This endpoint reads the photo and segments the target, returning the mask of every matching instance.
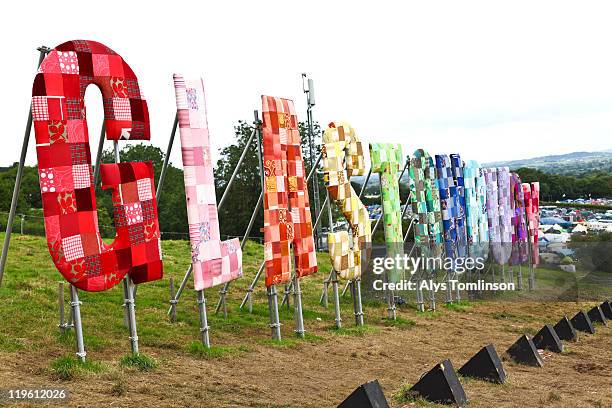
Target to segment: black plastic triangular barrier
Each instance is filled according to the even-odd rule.
[[[530,338],[525,334],[518,339],[506,352],[515,362],[528,365],[541,367],[543,366],[543,362],[531,338]]]
[[[462,408],[467,402],[467,397],[456,373],[449,359],[438,364],[422,377],[410,390],[412,393],[417,394],[427,400],[438,403],[451,404],[455,404]]]
[[[559,353],[563,352],[563,345],[560,339],[555,331],[552,326],[548,325],[543,326],[539,332],[534,336],[533,341],[534,345],[539,349],[547,349],[554,352]]]
[[[570,320],[572,324],[576,330],[593,334],[596,332],[589,317],[585,312],[581,310]]]
[[[492,344],[490,344],[484,347],[462,366],[458,371],[459,374],[466,377],[473,377],[497,383],[504,383],[506,379],[506,374],[501,361],[497,352]]]
[[[389,408],[388,403],[379,384],[378,380],[374,380],[361,385],[350,394],[343,402],[338,405],[338,408]]]
[[[587,314],[593,323],[597,322],[607,326],[607,320],[604,315],[599,305],[598,305],[591,308]]]
[[[571,341],[578,341],[578,336],[576,330],[568,318],[565,316],[553,327],[556,333],[560,340]]]
[[[604,301],[600,306],[604,315],[607,319],[612,320],[612,303],[611,305],[610,301]]]

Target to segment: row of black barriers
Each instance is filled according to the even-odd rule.
[[[435,403],[452,404],[462,407],[467,403],[468,399],[458,376],[475,378],[501,384],[505,382],[507,377],[501,360],[493,344],[489,344],[481,349],[456,372],[450,360],[444,360],[422,376],[418,382],[411,387],[409,393],[415,398],[419,397]],[[563,341],[578,342],[578,332],[595,334],[594,324],[598,323],[607,326],[607,320],[612,320],[612,303],[607,299],[600,305],[595,306],[587,312],[581,310],[570,319],[566,315],[553,326],[546,323],[533,338],[526,334],[522,335],[514,344],[507,349],[506,355],[516,363],[539,367],[543,367],[544,363],[538,349],[559,353],[563,352]],[[389,408],[388,403],[378,381],[374,380],[361,385],[339,404],[337,408]]]

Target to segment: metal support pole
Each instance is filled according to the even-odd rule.
[[[519,268],[517,274],[517,289],[520,291],[524,290],[523,289],[523,283],[522,268],[522,264],[519,264]]]
[[[303,315],[301,291],[300,280],[296,272],[293,277],[294,299],[295,308],[294,312],[296,324],[295,331],[298,337],[305,338],[305,332]]]
[[[103,122],[100,133],[98,147],[96,155],[96,160],[94,170],[94,187],[97,187],[98,185],[100,174],[100,167],[102,156],[104,143],[106,134],[105,133],[105,123]]]
[[[131,350],[133,354],[139,354],[138,338],[137,331],[136,323],[135,308],[133,294],[133,285],[130,278],[126,276],[123,281],[125,304],[127,305],[128,315],[128,325],[130,333],[130,338]]]
[[[342,327],[342,323],[340,305],[340,299],[338,287],[338,280],[336,271],[332,267],[332,275],[331,280],[334,297],[334,305],[335,315],[336,327],[341,330]]]
[[[190,264],[176,293],[173,299],[170,300],[171,305],[167,312],[167,315],[170,315],[172,313],[173,305],[175,307],[187,284],[190,276],[192,272],[193,266],[194,265]]]
[[[249,312],[252,312],[252,294],[257,283],[263,271],[265,266],[265,262],[262,262],[252,282],[247,290],[247,293],[241,302],[240,309],[242,309],[248,300],[249,303]]]
[[[163,185],[169,164],[170,156],[174,142],[175,137],[178,124],[178,113],[176,113],[173,124],[171,133],[168,144],[167,150],[165,155],[163,164],[158,182],[156,193],[156,199],[158,206],[160,199]]]
[[[203,344],[206,348],[210,348],[209,329],[207,318],[206,305],[205,298],[203,289],[202,290],[197,291],[197,300],[199,312],[200,320],[200,327],[201,339]]]
[[[77,349],[77,357],[81,362],[85,362],[86,358],[86,353],[84,345],[81,316],[80,309],[81,302],[79,301],[78,290],[74,285],[70,285],[70,290],[71,300],[70,304],[72,309],[72,314],[74,317],[74,322],[75,334]]]
[[[253,129],[250,136],[246,143],[238,162],[235,167],[226,187],[223,194],[221,199],[218,205],[218,209],[222,207],[224,203],[227,198],[232,185],[243,162],[245,158],[254,137],[258,133],[257,129]]]
[[[59,322],[58,326],[61,334],[64,334],[67,328],[67,325],[65,321],[65,311],[64,288],[64,282],[59,282],[58,293],[59,316]]]
[[[176,323],[176,305],[177,301],[175,300],[175,296],[174,279],[171,277],[169,281],[170,291],[170,307],[171,311],[170,316],[170,321],[174,323],[175,321]]]
[[[281,340],[280,323],[278,307],[277,294],[275,285],[270,285],[267,289],[269,308],[270,324],[272,339],[279,341]]]
[[[352,290],[354,303],[355,319],[357,326],[364,326],[364,316],[362,304],[361,287],[361,282],[360,278],[355,278],[352,282]]]
[[[30,106],[24,137],[22,145],[19,163],[17,169],[11,204],[7,221],[6,233],[4,240],[2,253],[0,259],[0,286],[1,286],[8,253],[12,229],[15,214],[21,185],[27,152],[33,120],[32,111]],[[47,46],[42,46],[36,49],[39,51],[39,58],[37,67],[39,67],[46,55],[50,50]]]

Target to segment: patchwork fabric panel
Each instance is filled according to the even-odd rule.
[[[494,168],[483,169],[486,188],[486,202],[488,226],[488,233],[491,246],[498,245],[501,241],[501,237],[499,220],[497,181],[497,170]]]
[[[362,274],[362,267],[367,266],[371,247],[371,224],[367,210],[350,184],[350,177],[354,175],[363,175],[365,170],[365,164],[362,144],[352,127],[347,123],[340,122],[338,123],[330,123],[328,128],[324,131],[322,148],[324,177],[329,194],[341,210],[349,224],[351,231],[351,240],[347,231],[342,231],[328,234],[329,251],[333,267],[342,279],[352,279],[359,278]]]
[[[494,255],[498,263],[503,265],[503,264],[507,263],[511,255],[512,247],[512,237],[513,233],[511,204],[512,194],[510,186],[510,175],[508,167],[500,167],[497,169],[498,185],[498,209],[500,220],[500,245],[498,245],[499,251],[494,251]]]
[[[413,212],[417,217],[417,224],[415,224],[415,243],[420,245],[422,252],[425,250],[424,256],[439,256],[441,253],[443,238],[442,233],[442,218],[439,191],[433,158],[427,152],[422,149],[417,149],[410,160],[409,179],[411,194],[411,203]]]
[[[242,276],[242,254],[238,238],[221,241],[215,190],[213,167],[211,160],[211,153],[204,88],[202,80],[186,80],[180,75],[174,74],[174,81],[181,142],[188,219],[195,290],[201,290],[225,283]]]
[[[291,100],[268,96],[262,96],[264,169],[265,175],[264,198],[264,253],[266,273],[266,286],[287,282],[291,275],[291,265],[289,251],[291,243],[293,247],[296,273],[299,278],[317,272],[317,262],[313,236],[311,212],[309,203],[304,164],[301,151],[298,121],[293,102]]]
[[[398,179],[400,166],[403,162],[402,150],[400,144],[392,144],[374,143],[370,145],[370,154],[372,173],[379,173],[380,178],[381,200],[383,211],[384,233],[387,250],[387,257],[394,258],[398,255],[402,256],[403,250],[403,240],[401,210]],[[389,281],[393,282],[399,280],[399,271],[391,270],[388,276]]]
[[[115,221],[116,237],[110,249],[102,242],[101,247],[106,250],[111,249],[102,259],[103,271],[107,271],[107,265],[116,266],[119,274],[128,272],[133,282],[137,284],[162,279],[162,260],[161,241],[154,187],[154,170],[151,162],[125,162],[113,164],[101,164],[101,172],[102,188],[112,190],[112,198]]]
[[[466,220],[466,211],[465,190],[463,166],[463,162],[459,154],[450,154],[451,165],[451,169],[454,181],[454,187],[450,187],[451,191],[451,195],[455,195],[457,198],[457,209],[458,209],[456,221],[457,235],[457,248],[459,257],[463,257],[467,256],[467,243]],[[455,189],[455,193],[453,193],[453,188]]]
[[[129,270],[136,283],[161,278],[162,270],[159,242],[152,237],[146,248],[141,246],[132,252],[130,237],[141,245],[141,234],[136,230],[138,225],[143,226],[141,207],[115,210],[115,221],[118,227],[117,239],[110,245],[104,244],[99,233],[84,101],[85,89],[93,83],[101,90],[104,105],[106,137],[110,140],[129,139],[148,140],[150,136],[148,108],[134,73],[121,56],[103,44],[92,41],[75,40],[63,43],[50,52],[43,61],[34,80],[32,95],[32,114],[35,131],[39,176],[48,246],[55,265],[66,279],[80,289],[88,291],[101,291],[110,288],[119,282]],[[134,164],[139,171],[137,179],[132,168],[129,179],[116,177],[105,184],[117,193],[121,187],[126,189],[124,196],[130,204],[148,202],[150,207],[155,208],[151,182],[151,197],[143,202],[138,195],[135,180],[153,180],[146,164]],[[157,231],[157,212],[148,213],[151,236]],[[132,254],[139,259],[134,264]],[[130,163],[121,168],[131,169]],[[132,227],[131,236],[128,225]]]
[[[517,173],[511,173],[510,183],[511,187],[512,198],[511,202],[512,206],[512,224],[513,228],[511,264],[514,265],[518,265],[528,260],[527,247],[527,230],[525,218],[525,203],[521,180]]]
[[[539,248],[538,244],[539,238],[540,212],[539,214],[539,193],[540,189],[539,182],[531,182],[531,189],[530,200],[531,204],[530,213],[528,212],[530,241],[532,245],[532,262],[533,266],[539,265]]]
[[[436,174],[440,196],[444,243],[447,258],[456,259],[459,255],[459,235],[457,226],[460,215],[460,209],[458,193],[453,175],[449,158],[445,155],[435,155]]]
[[[464,163],[463,173],[464,175],[464,192],[466,207],[466,234],[471,257],[481,257],[486,259],[488,252],[488,225],[486,205],[486,185],[483,172],[477,161],[469,160]]]

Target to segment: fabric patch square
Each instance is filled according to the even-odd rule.
[[[81,120],[85,119],[85,111],[83,101],[82,99],[72,98],[67,98],[66,100],[67,112],[67,116],[68,120]]]
[[[128,232],[129,236],[130,244],[133,245],[141,244],[145,242],[144,230],[144,226],[141,224],[138,224],[134,225],[130,225],[128,228]]]
[[[72,166],[72,171],[74,186],[75,189],[91,187],[91,181],[90,168],[88,164],[80,164]]]
[[[55,174],[53,168],[40,168],[39,171],[39,177],[41,188],[42,193],[52,192],[56,192],[55,178]]]
[[[140,203],[141,205],[143,220],[145,222],[153,220],[157,218],[155,210],[153,204],[153,200],[151,199],[152,200],[147,200]]]
[[[48,125],[49,137],[50,144],[61,143],[68,143],[67,121],[53,121],[49,121]]]
[[[73,51],[57,51],[57,54],[59,62],[61,73],[66,74],[73,74],[78,75],[79,73],[78,59],[76,53]]]
[[[118,120],[131,121],[131,111],[129,99],[125,98],[112,98],[112,107],[114,114],[114,118]]]
[[[128,182],[120,185],[121,201],[124,204],[130,203],[134,203],[139,201],[137,182],[133,181],[132,182]]]
[[[85,267],[87,271],[87,275],[92,277],[100,275],[102,271],[100,256],[101,255],[94,255],[90,256],[86,256],[84,261],[85,263]]]
[[[49,120],[47,97],[41,96],[33,96],[32,99],[32,113],[34,121],[38,121]]]
[[[60,208],[61,214],[65,215],[73,213],[76,213],[77,209],[76,198],[74,191],[70,191],[66,192],[58,193],[57,197],[58,203]]]
[[[62,238],[62,250],[64,254],[66,261],[71,261],[80,258],[84,257],[84,254],[80,235],[74,235],[66,238]]]
[[[127,220],[128,225],[133,225],[138,223],[142,223],[142,209],[140,203],[137,202],[135,203],[125,205],[125,212]]]
[[[86,143],[70,143],[70,149],[72,161],[73,165],[84,165],[89,167],[88,162],[88,157],[86,149]]]
[[[152,197],[152,192],[151,179],[147,178],[143,179],[141,179],[137,180],[137,188],[139,200],[142,201],[150,200],[154,197]]]
[[[197,110],[198,109],[198,105],[197,92],[195,88],[186,88],[186,97],[189,109]]]

